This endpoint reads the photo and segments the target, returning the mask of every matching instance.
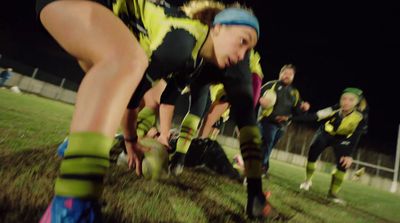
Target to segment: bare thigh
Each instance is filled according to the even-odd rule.
[[[80,65],[86,70],[96,63],[105,59],[110,59],[110,66],[112,61],[121,58],[129,58],[142,57],[145,55],[138,42],[128,28],[110,10],[96,2],[81,0],[60,0],[51,3],[43,8],[40,14],[40,18],[44,26],[60,45],[69,53],[80,61]]]

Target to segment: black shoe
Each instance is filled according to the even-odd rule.
[[[183,171],[185,159],[185,155],[184,153],[176,152],[172,157],[172,158],[169,165],[169,173],[175,176],[176,176],[180,175]]]
[[[260,194],[256,196],[249,196],[246,208],[246,212],[247,216],[251,219],[258,218],[264,218],[268,217],[271,213],[272,211],[272,207],[266,198],[267,194]]]

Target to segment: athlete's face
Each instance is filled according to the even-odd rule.
[[[341,95],[340,103],[341,109],[346,112],[350,111],[354,109],[358,102],[358,97],[355,95],[351,93],[345,93]]]
[[[214,52],[215,58],[215,63],[218,67],[223,68],[233,65],[244,59],[246,52],[252,49],[256,45],[257,41],[257,35],[256,31],[252,27],[241,25],[217,25],[212,28],[211,32],[213,43]]]
[[[281,72],[279,76],[279,80],[285,84],[286,85],[290,85],[293,81],[295,73],[294,69],[288,68],[285,69]]]

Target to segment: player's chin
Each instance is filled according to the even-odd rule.
[[[217,66],[221,69],[227,68],[229,65],[227,62],[223,61],[218,61]]]

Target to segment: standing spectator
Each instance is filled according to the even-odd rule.
[[[299,91],[294,87],[292,85],[296,70],[294,65],[290,64],[286,64],[281,69],[279,75],[279,80],[274,80],[267,83],[261,89],[262,96],[259,101],[260,102],[260,106],[258,118],[261,128],[263,142],[262,143],[263,161],[262,165],[263,171],[263,175],[267,174],[269,166],[269,157],[272,149],[283,135],[290,122],[288,121],[293,114],[300,114],[309,110],[310,104],[302,100],[300,97]]]

